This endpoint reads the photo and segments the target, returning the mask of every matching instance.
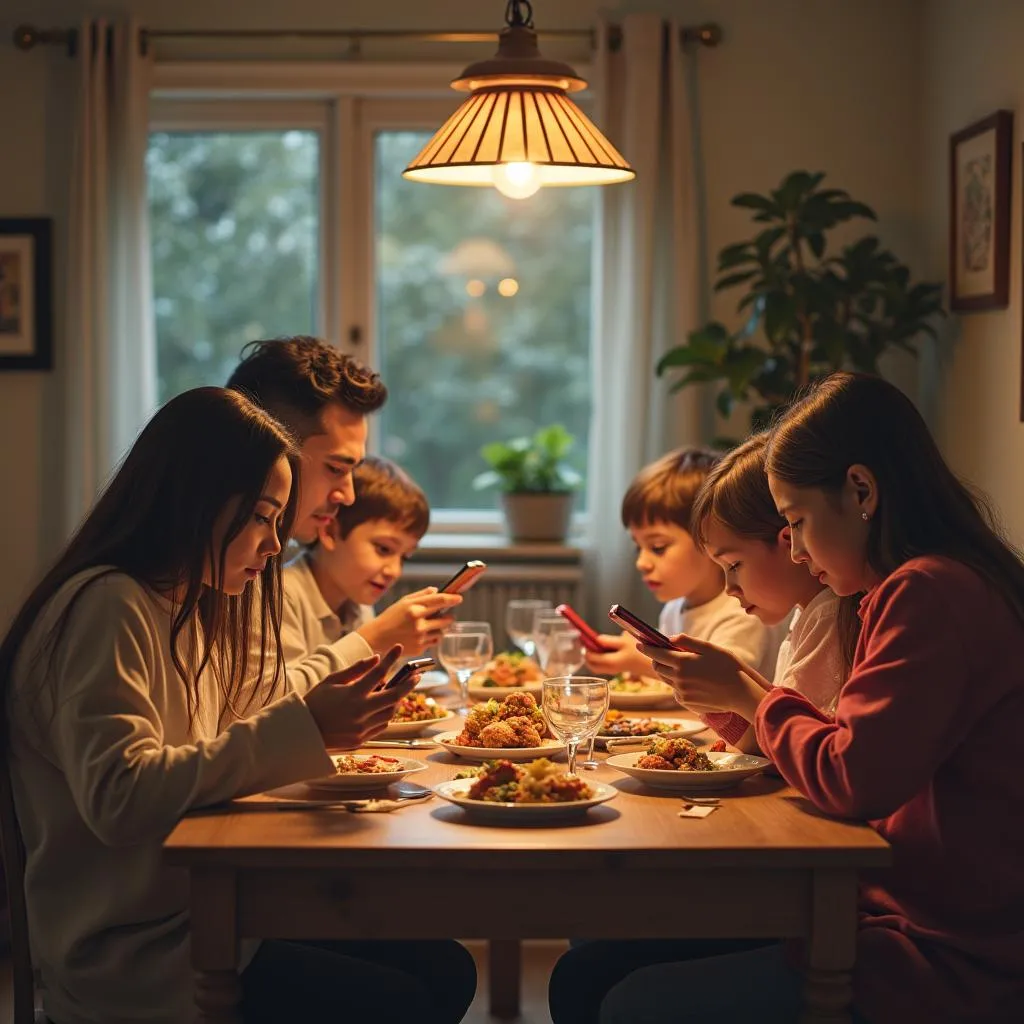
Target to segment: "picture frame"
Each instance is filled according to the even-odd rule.
[[[52,370],[53,337],[52,284],[52,221],[48,218],[0,218],[0,370]]]
[[[951,310],[961,312],[1006,308],[1009,303],[1009,259],[1013,113],[1007,109],[998,111],[950,136],[950,190],[949,293]]]

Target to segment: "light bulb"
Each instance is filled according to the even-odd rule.
[[[494,166],[493,173],[493,181],[497,190],[507,197],[515,199],[525,199],[535,194],[541,186],[541,178],[538,168],[531,162],[511,162]]]

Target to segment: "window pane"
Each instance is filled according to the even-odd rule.
[[[312,130],[152,133],[147,158],[158,356],[159,395],[161,402],[188,388],[224,383],[237,362],[241,348],[247,341],[287,334],[318,332],[319,138]]]
[[[528,433],[551,423],[562,423],[577,439],[571,462],[585,474],[590,406],[590,319],[591,251],[596,189],[552,187],[524,201],[511,200],[489,188],[431,186],[402,179],[401,171],[425,144],[430,133],[385,131],[375,137],[376,210],[376,321],[380,368],[393,397],[381,412],[382,452],[402,464],[424,488],[434,508],[495,508],[494,493],[473,491],[471,481],[486,467],[478,453],[482,444]]]

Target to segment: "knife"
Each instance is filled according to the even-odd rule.
[[[393,748],[416,749],[430,748],[437,745],[435,741],[428,739],[420,738],[410,739],[374,740],[365,742],[362,746],[369,748]]]

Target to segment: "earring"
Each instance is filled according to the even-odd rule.
[[[868,513],[866,512],[862,512],[861,515],[862,520],[867,521],[869,521],[870,517]]]

